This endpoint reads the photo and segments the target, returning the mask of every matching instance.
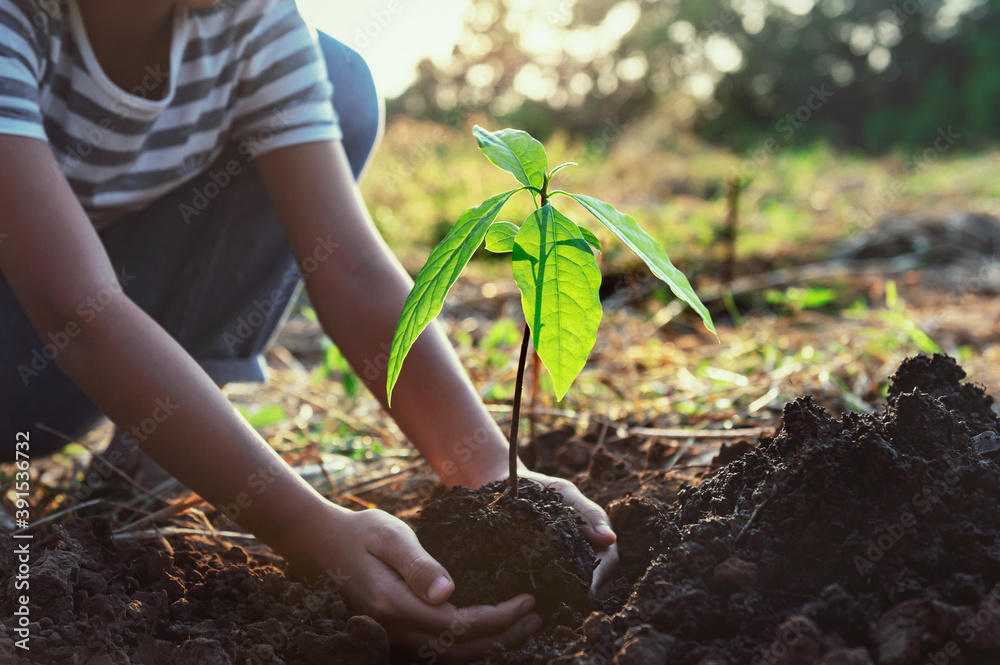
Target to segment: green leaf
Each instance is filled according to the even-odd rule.
[[[346,359],[335,345],[331,344],[326,349],[323,365],[326,367],[327,377],[334,371],[340,374],[342,386],[348,396],[355,397],[361,393],[361,383],[359,377],[355,373]]]
[[[579,165],[575,162],[567,162],[562,164],[561,164],[553,169],[548,175],[549,180],[551,181],[552,177],[560,171],[565,168],[569,166]]]
[[[245,409],[237,407],[239,411],[248,422],[253,429],[258,430],[269,426],[278,424],[287,420],[283,406],[278,404],[263,407],[250,412]]]
[[[708,310],[700,300],[686,276],[671,263],[663,247],[639,226],[633,218],[617,210],[612,205],[591,197],[559,191],[555,192],[572,198],[581,204],[628,246],[649,267],[653,274],[666,283],[677,297],[686,302],[700,315],[707,329],[717,336],[715,328]]]
[[[400,373],[403,361],[413,344],[429,323],[440,313],[447,293],[482,242],[489,228],[510,196],[519,190],[511,190],[486,200],[478,206],[465,211],[443,240],[437,245],[418,274],[413,288],[405,301],[393,339],[387,371],[387,396],[391,404],[392,389]]]
[[[522,225],[516,237],[513,252],[513,273],[522,295],[522,305],[535,347],[552,378],[557,398],[561,400],[583,367],[595,343],[602,312],[599,294],[601,275],[594,254],[575,223],[547,204],[532,214]]]
[[[510,172],[522,185],[533,187],[540,190],[544,185],[547,166],[547,157],[542,144],[524,131],[509,129],[491,132],[477,125],[472,129],[481,150],[492,163],[503,170]]]
[[[511,222],[501,221],[493,224],[489,229],[486,235],[485,240],[487,250],[496,253],[505,253],[513,251],[514,239],[518,232],[519,227]]]
[[[579,229],[585,240],[595,249],[599,252],[603,251],[602,245],[599,239],[590,231],[580,225]]]

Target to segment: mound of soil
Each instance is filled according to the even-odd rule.
[[[156,545],[115,542],[111,536],[111,523],[100,518],[70,520],[31,544],[32,557],[28,590],[15,589],[16,577],[6,580],[0,602],[0,662],[12,664],[49,663],[172,665],[281,665],[330,663],[330,654],[337,654],[337,662],[361,665],[390,662],[386,632],[369,617],[352,616],[328,576],[307,587],[287,579],[272,565],[253,563],[242,548],[220,548],[189,539],[176,539],[173,554]],[[15,601],[21,594],[30,596],[29,651],[15,647]],[[5,575],[14,570],[13,547],[25,542],[0,535],[0,569]]]
[[[427,551],[450,572],[455,583],[455,592],[449,601],[460,607],[498,603],[522,593],[530,593],[536,597],[536,610],[544,619],[561,623],[574,622],[574,616],[589,609],[587,595],[597,563],[593,549],[579,532],[580,518],[575,509],[563,503],[561,495],[532,481],[520,479],[516,499],[507,492],[507,481],[496,481],[476,490],[456,485],[425,505],[416,527],[417,536]]]
[[[560,630],[534,638],[517,652],[492,652],[483,663],[590,663],[596,657],[619,664],[660,663],[683,665],[841,665],[994,664],[1000,661],[1000,425],[990,397],[979,387],[961,382],[965,374],[950,357],[920,357],[906,361],[893,377],[887,408],[877,413],[833,418],[806,396],[786,405],[780,431],[697,486],[683,489],[671,507],[634,497],[609,506],[622,546],[636,557],[644,550],[650,555],[649,564],[634,588],[627,581],[602,612],[594,612],[578,631]],[[632,536],[656,533],[652,547],[629,547]]]
[[[442,529],[431,537],[421,525],[423,542],[452,571],[450,538],[458,537],[484,556],[509,547],[529,568],[495,567],[466,582],[457,576],[457,602],[499,601],[529,587],[554,620],[518,650],[495,649],[479,662],[488,665],[590,664],[755,665],[994,665],[1000,661],[1000,421],[982,388],[962,382],[965,374],[950,357],[910,358],[894,375],[886,407],[877,413],[833,418],[807,397],[786,405],[781,430],[753,445],[738,443],[719,453],[721,468],[701,482],[686,482],[672,466],[678,447],[605,432],[552,431],[526,445],[525,462],[537,469],[573,477],[583,491],[607,508],[619,537],[620,577],[599,610],[575,618],[594,566],[592,556],[563,545],[575,538],[576,517],[543,489],[525,484],[513,506],[515,519],[498,518],[515,536],[491,528],[472,533],[459,519],[503,514],[484,494],[452,489],[447,503],[425,508]],[[389,663],[390,654],[384,631],[368,617],[353,616],[328,577],[308,587],[287,578],[267,560],[199,539],[170,537],[172,547],[112,540],[109,522],[89,517],[36,533],[31,545],[31,651],[15,648],[15,549],[20,542],[0,533],[0,663],[206,663]],[[545,548],[523,538],[535,528],[545,535]],[[478,599],[464,594],[489,588],[496,595]],[[540,504],[551,512],[542,517],[526,507]],[[556,552],[573,564],[548,564]],[[521,578],[507,590],[489,584]]]

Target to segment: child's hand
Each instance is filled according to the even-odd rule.
[[[567,503],[575,508],[581,514],[584,524],[581,528],[582,534],[592,546],[599,561],[599,565],[595,570],[590,592],[592,599],[600,598],[606,590],[619,563],[619,555],[616,543],[617,537],[612,528],[606,512],[597,504],[586,497],[571,481],[528,470],[519,460],[518,465],[518,477],[529,479],[559,492]],[[497,480],[504,480],[509,477],[508,464],[504,450],[502,460],[490,466],[476,468],[470,463],[461,470],[466,474],[453,480],[452,484],[458,484],[476,488]]]
[[[520,477],[530,479],[561,493],[568,504],[574,506],[581,515],[584,522],[581,532],[594,549],[600,563],[595,571],[591,588],[591,595],[596,598],[600,596],[604,587],[612,581],[612,575],[618,566],[619,558],[616,542],[617,537],[612,528],[608,516],[601,507],[589,499],[570,481],[522,469],[518,472]]]
[[[378,509],[352,513],[329,503],[319,514],[303,521],[300,534],[283,554],[306,574],[321,574],[324,570],[337,585],[354,610],[372,616],[387,630],[391,641],[412,647],[424,658],[470,659],[498,643],[510,648],[517,645],[542,625],[539,616],[530,613],[535,600],[527,593],[495,606],[456,607],[446,602],[454,590],[454,584],[446,570],[423,549],[412,530],[400,520]]]

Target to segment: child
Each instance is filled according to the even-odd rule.
[[[377,618],[397,641],[416,646],[439,635],[457,620],[471,624],[451,654],[462,659],[497,643],[516,644],[541,624],[527,594],[493,607],[457,608],[446,602],[455,585],[402,522],[381,511],[350,512],[323,499],[293,473],[228,403],[218,387],[230,381],[263,381],[261,354],[303,280],[325,331],[355,368],[386,366],[382,359],[411,282],[377,234],[355,185],[378,135],[379,105],[366,67],[356,53],[322,35],[317,43],[289,0],[0,0],[0,432],[5,460],[14,458],[15,432],[27,432],[35,457],[62,445],[53,431],[79,437],[106,415],[119,427],[118,446],[141,448],[178,479],[214,504],[240,505],[238,521],[306,573],[332,572],[356,610]],[[391,415],[446,483],[478,486],[506,475],[507,443],[482,404],[439,327],[433,324],[412,349],[399,381]],[[605,582],[617,559],[607,515],[566,481],[525,473],[562,491],[587,519],[586,534],[603,558],[595,583]],[[485,442],[472,462],[460,463],[455,449],[471,435]],[[385,373],[368,374],[367,385],[385,405]]]

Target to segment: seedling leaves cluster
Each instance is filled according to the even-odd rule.
[[[522,307],[540,358],[551,375],[557,396],[561,399],[584,366],[595,342],[602,313],[599,291],[601,276],[593,251],[577,225],[548,203],[529,216],[523,223],[514,240],[512,253],[513,275],[522,295]]]
[[[630,217],[609,204],[591,197],[557,190],[548,191],[554,174],[573,163],[563,164],[550,171],[543,145],[524,131],[509,129],[491,132],[477,126],[472,130],[482,152],[494,165],[512,174],[522,187],[495,196],[464,212],[419,272],[404,306],[394,335],[387,372],[387,394],[390,398],[407,353],[428,324],[440,313],[447,293],[483,241],[489,251],[512,254],[512,272],[522,295],[522,307],[533,345],[553,380],[557,398],[561,400],[582,369],[594,345],[602,313],[598,292],[602,278],[594,254],[603,248],[595,235],[571,220],[551,204],[550,197],[561,194],[578,202],[630,248],[671,291],[695,310],[711,332],[716,333],[710,316],[683,273],[671,263],[664,249]],[[531,192],[537,209],[520,225],[496,219],[507,200],[519,191]]]

